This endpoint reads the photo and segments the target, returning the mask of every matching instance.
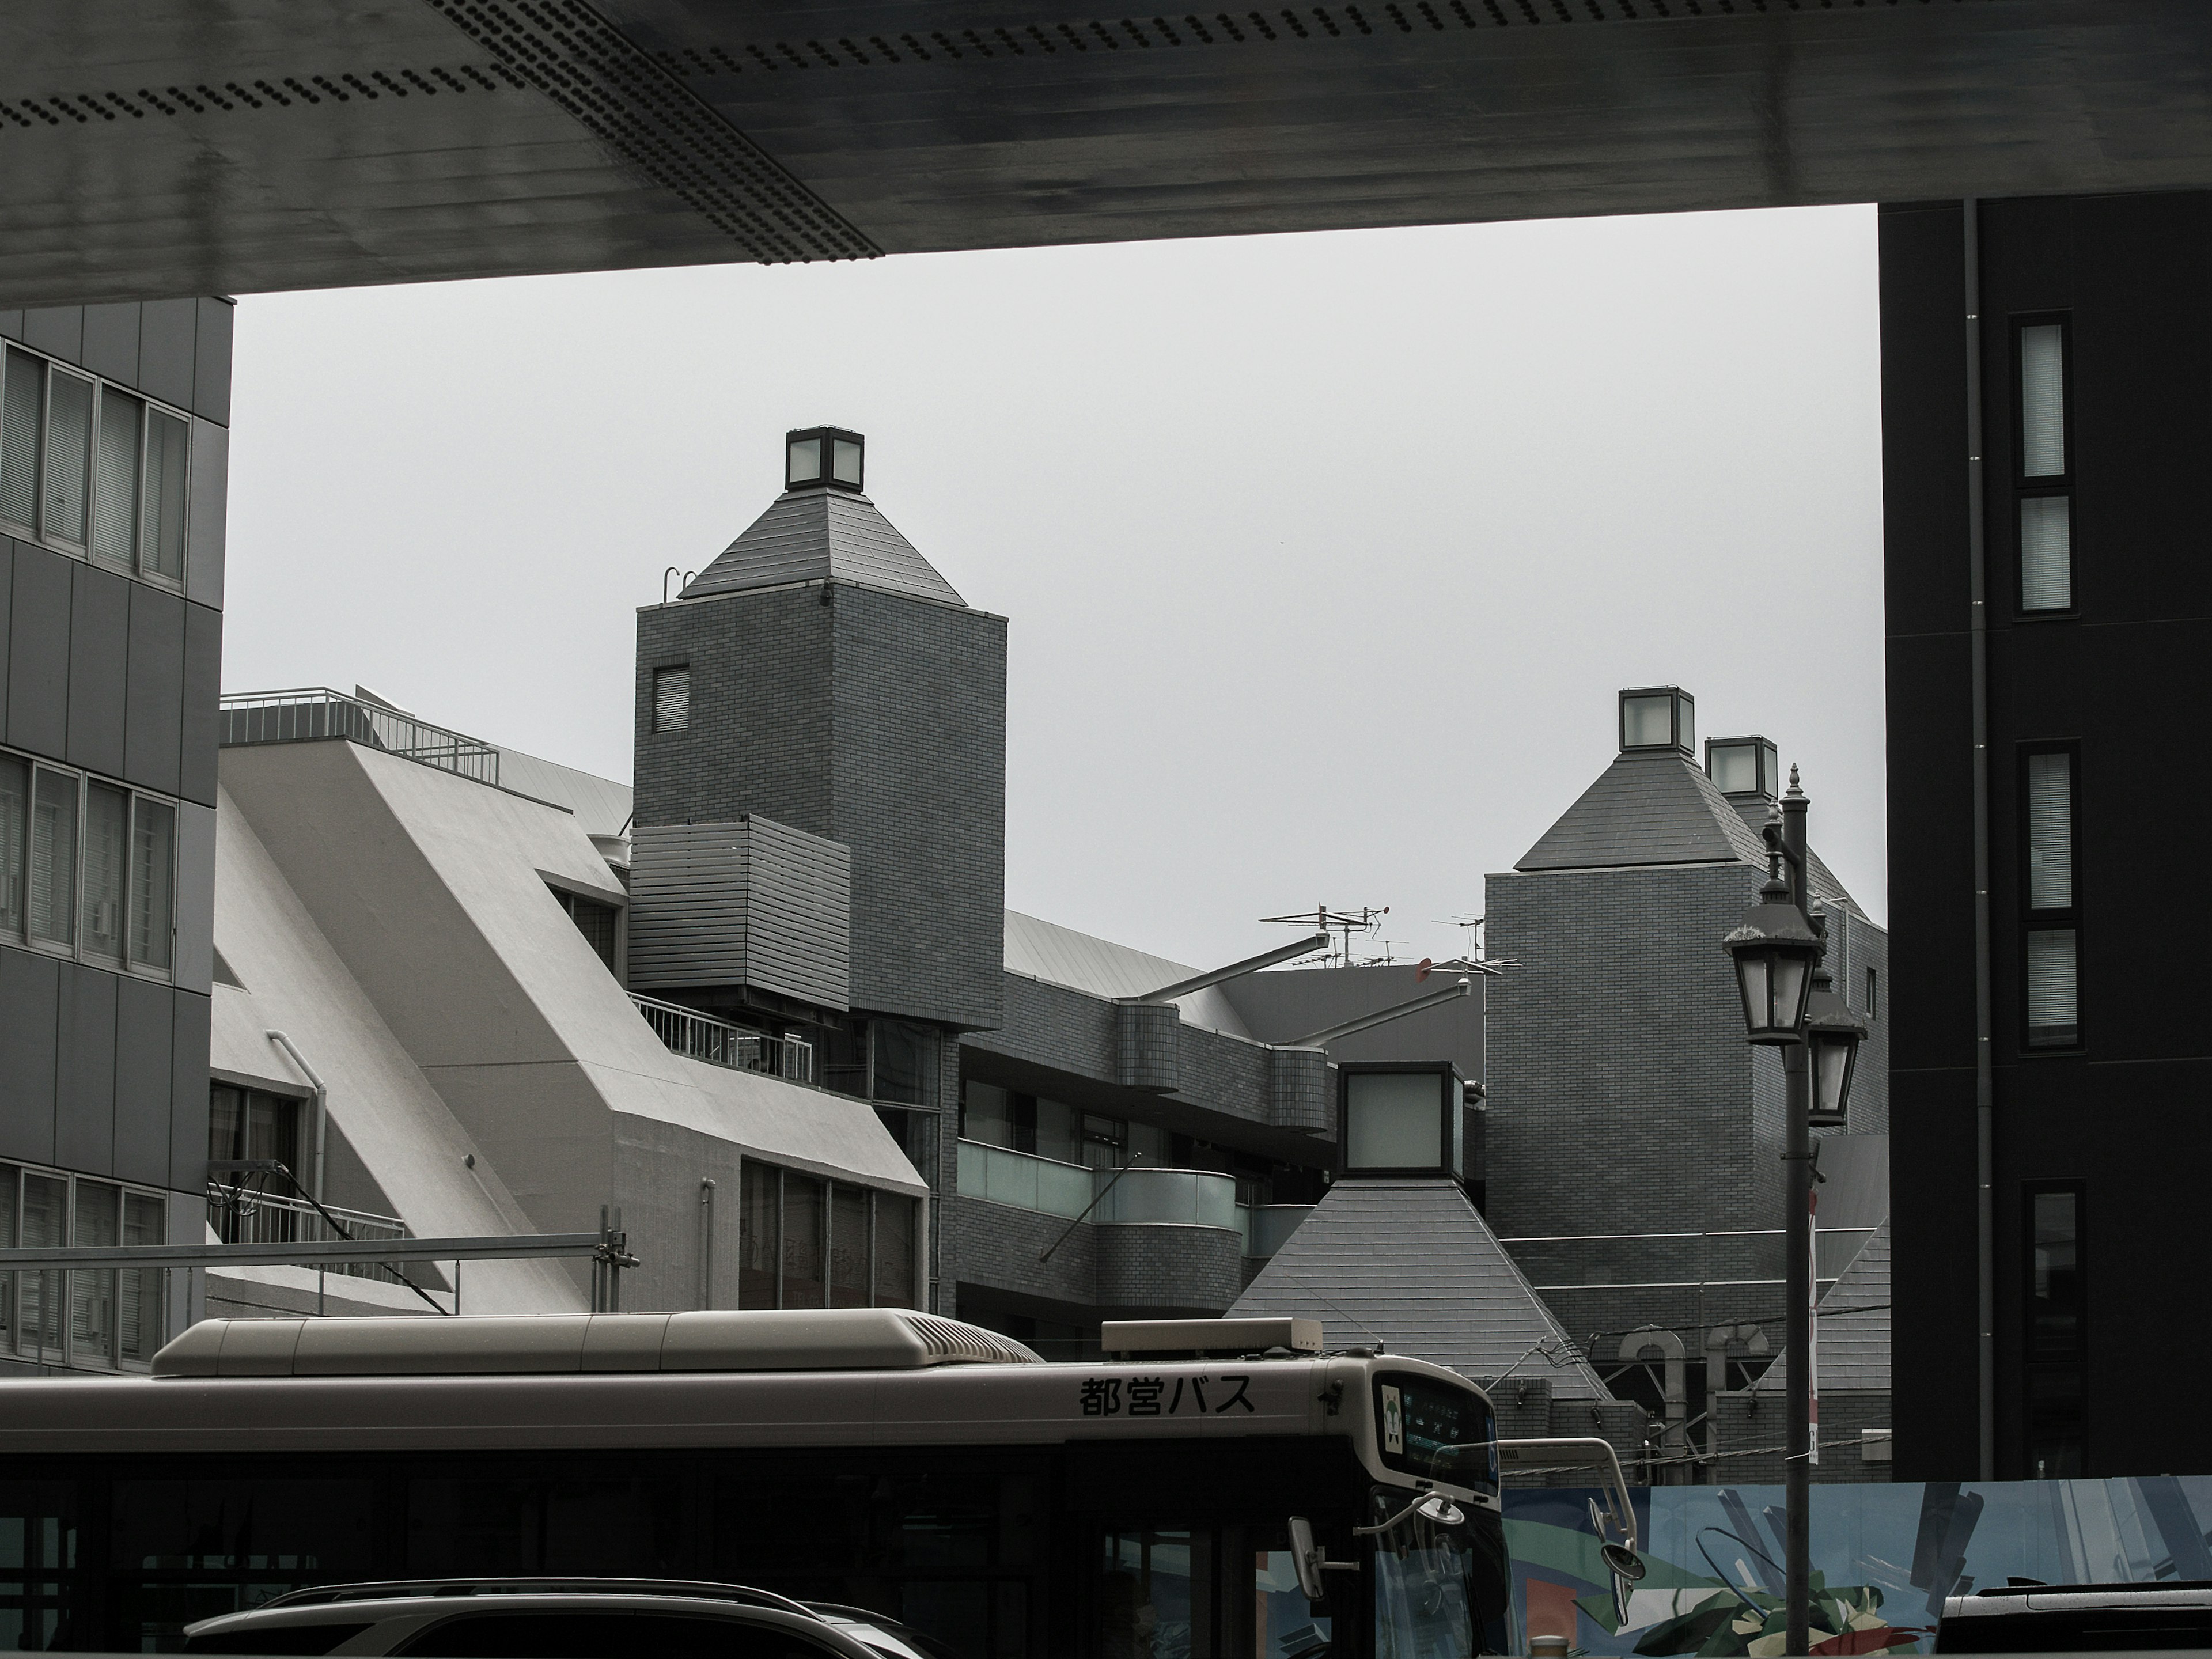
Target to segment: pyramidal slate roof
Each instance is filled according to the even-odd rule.
[[[1892,1389],[1891,1249],[1889,1226],[1886,1220],[1865,1243],[1819,1303],[1818,1386],[1822,1393],[1863,1392],[1887,1393]],[[1787,1356],[1778,1356],[1756,1384],[1759,1392],[1778,1392],[1785,1386]]]
[[[1528,872],[1738,862],[1764,870],[1767,856],[1759,831],[1694,761],[1678,751],[1622,752],[1514,867]],[[1815,852],[1808,848],[1810,886],[1817,900],[1859,907]]]
[[[1554,1398],[1606,1401],[1612,1397],[1455,1181],[1343,1181],[1336,1182],[1230,1310],[1230,1317],[1289,1316],[1319,1320],[1330,1348],[1382,1343],[1386,1352],[1431,1361],[1480,1381],[1505,1375],[1548,1377]]]
[[[833,489],[811,489],[785,492],[683,591],[684,599],[806,581],[831,580],[964,606],[962,597],[864,495]]]

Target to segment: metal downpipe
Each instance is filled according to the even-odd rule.
[[[1974,915],[1975,1061],[1977,1188],[1978,1476],[1984,1481],[1996,1479],[1994,1307],[1994,1088],[1992,1035],[1990,865],[1986,566],[1978,229],[1978,198],[1963,202],[1969,535]]]

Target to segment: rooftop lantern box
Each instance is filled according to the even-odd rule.
[[[1346,1063],[1339,1066],[1339,1175],[1346,1176],[1435,1177],[1465,1178],[1463,1117],[1464,1081],[1455,1065],[1447,1061]]]

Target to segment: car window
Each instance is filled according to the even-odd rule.
[[[472,1612],[446,1620],[421,1632],[399,1650],[417,1659],[835,1659],[836,1650],[781,1626],[741,1620],[663,1613],[641,1611]]]
[[[329,1654],[336,1646],[369,1628],[365,1622],[264,1624],[222,1632],[210,1632],[187,1638],[184,1650],[186,1653],[246,1656],[321,1656]]]

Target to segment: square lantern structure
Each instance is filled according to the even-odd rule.
[[[1694,698],[1680,687],[1629,689],[1619,693],[1620,744],[1622,752],[1676,750],[1688,756],[1695,752]]]
[[[1463,1079],[1456,1066],[1449,1061],[1346,1063],[1339,1066],[1338,1175],[1344,1176],[1464,1177]]]
[[[830,488],[860,492],[864,483],[865,441],[861,434],[844,429],[823,427],[787,433],[787,490]]]
[[[1779,797],[1778,746],[1762,737],[1750,737],[1707,739],[1705,745],[1705,770],[1721,793],[1732,798],[1759,796],[1772,801]]]

